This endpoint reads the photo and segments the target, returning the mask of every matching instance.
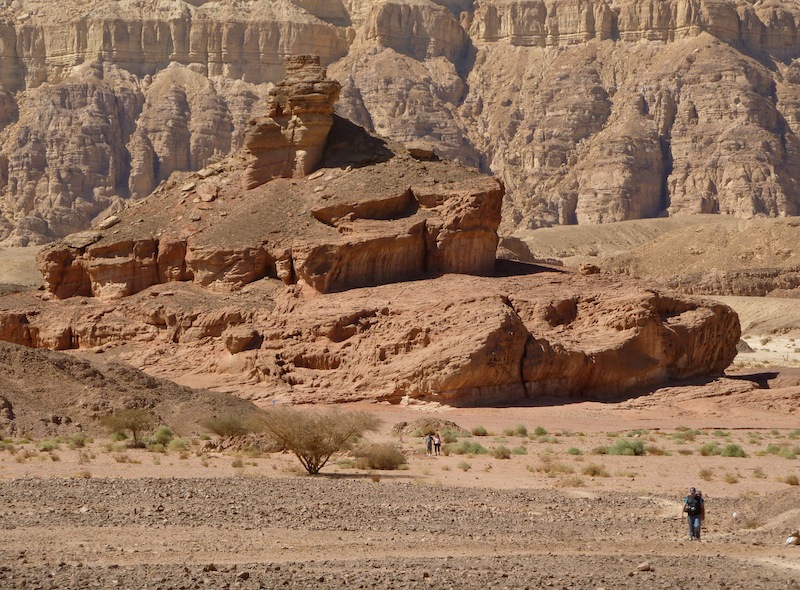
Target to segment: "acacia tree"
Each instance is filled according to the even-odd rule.
[[[381,422],[377,417],[365,412],[342,412],[338,410],[314,410],[285,407],[271,409],[265,412],[263,426],[264,432],[273,439],[282,447],[295,455],[309,474],[313,475],[318,474],[334,453],[350,449],[354,443],[368,431],[376,431]]]
[[[133,446],[139,446],[140,442],[138,438],[138,434],[153,427],[155,420],[155,416],[145,410],[125,408],[116,410],[110,415],[101,418],[101,422],[111,433],[118,432],[131,431],[133,439]]]

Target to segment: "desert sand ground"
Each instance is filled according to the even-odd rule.
[[[384,426],[368,440],[398,444],[409,460],[404,470],[360,471],[346,455],[336,457],[316,478],[305,475],[292,455],[210,451],[196,433],[185,433],[185,447],[161,453],[129,448],[99,437],[86,447],[71,449],[67,441],[6,441],[0,451],[0,588],[66,589],[105,588],[554,588],[595,590],[625,588],[797,588],[800,575],[800,547],[784,544],[788,535],[800,528],[800,487],[797,483],[800,448],[800,391],[797,371],[777,367],[796,365],[797,305],[793,300],[723,298],[741,314],[746,340],[756,352],[739,355],[727,379],[669,387],[614,402],[539,400],[525,407],[461,408],[359,404],[349,408],[377,413]],[[426,456],[421,436],[392,434],[394,424],[424,419],[448,420],[469,431],[482,425],[489,435],[459,438],[481,444],[487,454]],[[708,500],[703,542],[689,542],[680,507],[689,485],[700,487]],[[0,283],[27,284],[19,275],[19,252],[10,257],[0,256]],[[621,440],[643,443],[647,454],[630,456],[603,453]],[[491,455],[501,445],[512,452],[507,460]]]

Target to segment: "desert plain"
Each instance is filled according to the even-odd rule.
[[[369,442],[390,442],[400,447],[408,462],[396,470],[359,469],[350,454],[336,455],[318,476],[307,476],[293,455],[221,445],[199,429],[176,433],[181,443],[158,452],[129,448],[103,434],[77,445],[69,438],[7,439],[0,454],[0,524],[4,537],[0,553],[0,588],[469,588],[796,588],[800,548],[785,542],[800,526],[797,456],[800,445],[795,299],[739,298],[726,301],[740,312],[744,338],[754,351],[739,355],[724,377],[647,390],[620,399],[598,401],[539,398],[513,407],[456,408],[435,404],[392,405],[384,403],[343,404],[343,409],[375,413],[381,420],[380,430],[366,435]],[[689,541],[680,505],[690,485],[702,490],[708,506],[702,542]],[[441,456],[427,456],[419,425],[432,422],[443,430],[460,427],[455,443],[445,443]],[[5,283],[21,284],[19,250],[4,271]],[[462,455],[455,450],[463,440],[486,450]],[[625,446],[644,448],[645,454],[619,455],[613,449]],[[203,386],[200,377],[186,376],[187,385]]]

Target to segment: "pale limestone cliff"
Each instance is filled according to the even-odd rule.
[[[256,0],[245,3],[226,0],[68,0],[57,3],[41,0],[17,0],[0,6],[0,238],[13,245],[42,243],[80,229],[120,209],[124,200],[145,196],[176,171],[199,170],[243,145],[247,120],[265,115],[268,90],[283,77],[285,55],[314,53],[342,87],[337,112],[376,132],[403,142],[417,142],[440,155],[497,175],[507,187],[503,232],[562,223],[597,223],[657,215],[681,215],[709,212],[745,217],[797,215],[800,211],[800,146],[797,137],[800,114],[800,5],[788,0]]]

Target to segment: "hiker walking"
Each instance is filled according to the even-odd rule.
[[[704,516],[704,501],[701,495],[697,493],[696,488],[691,487],[688,496],[684,498],[683,511],[687,516],[687,520],[689,528],[689,536],[690,540],[701,540],[701,527]]]

